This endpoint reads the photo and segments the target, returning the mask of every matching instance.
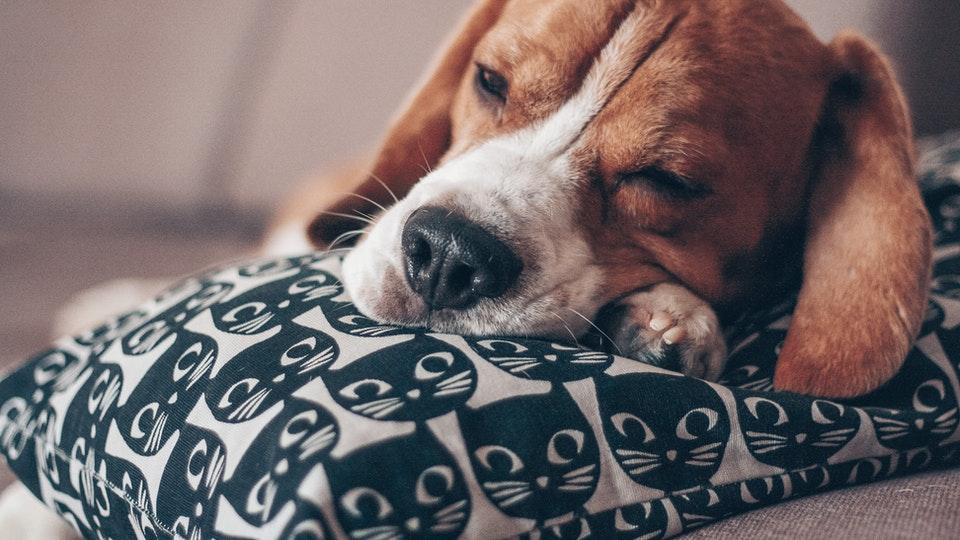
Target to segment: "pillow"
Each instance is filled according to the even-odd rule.
[[[721,518],[802,495],[960,463],[958,360],[960,356],[960,195],[960,136],[938,143],[921,179],[938,231],[935,275],[926,324],[901,373],[883,388],[854,402],[841,403],[771,391],[773,364],[788,325],[792,302],[744,318],[730,331],[731,359],[721,384],[711,384],[601,352],[543,340],[495,337],[473,338],[377,324],[358,314],[339,283],[340,259],[333,254],[312,254],[214,269],[179,284],[146,305],[79,336],[61,340],[0,382],[0,451],[26,487],[88,537],[141,538],[347,538],[377,540],[407,536],[466,537],[658,538],[671,536]]]

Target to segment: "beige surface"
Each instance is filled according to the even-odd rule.
[[[0,2],[0,189],[67,195],[109,195],[167,203],[228,202],[247,207],[268,207],[305,174],[348,159],[372,147],[388,119],[469,0],[211,0],[200,2],[147,2],[128,0],[108,3],[34,0]],[[789,0],[825,40],[846,25],[862,29],[894,54],[923,130],[960,125],[960,107],[944,107],[960,102],[960,4],[955,0]]]

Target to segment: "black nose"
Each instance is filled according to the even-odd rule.
[[[438,207],[423,207],[412,214],[404,226],[401,238],[406,277],[412,289],[432,308],[464,309],[474,304],[482,297],[496,298],[516,282],[522,268],[522,262],[507,245],[479,225],[457,214]]]

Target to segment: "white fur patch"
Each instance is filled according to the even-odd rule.
[[[382,216],[344,262],[344,284],[360,310],[375,319],[398,324],[427,324],[428,309],[406,284],[400,238],[403,225],[412,212],[424,206],[443,207],[459,213],[490,230],[515,250],[525,266],[517,284],[500,298],[482,300],[475,306],[462,311],[442,310],[429,314],[430,327],[443,331],[469,333],[508,333],[562,337],[582,334],[601,305],[597,297],[604,278],[588,242],[576,227],[577,193],[585,178],[572,167],[571,157],[582,132],[627,79],[651,47],[651,39],[639,39],[637,34],[647,12],[639,6],[618,28],[590,70],[580,89],[550,117],[516,132],[489,140],[454,158],[422,178],[410,193]]]

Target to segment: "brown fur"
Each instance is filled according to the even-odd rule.
[[[679,281],[726,314],[747,308],[753,299],[775,294],[792,272],[791,263],[802,259],[802,291],[775,374],[776,388],[829,397],[852,397],[875,389],[898,370],[922,320],[930,261],[930,226],[913,177],[912,138],[906,106],[889,66],[878,51],[861,37],[845,33],[827,46],[818,41],[803,22],[779,0],[731,0],[720,2],[685,0],[637,1],[649,10],[650,31],[670,30],[588,128],[576,162],[594,180],[580,193],[582,225],[607,276],[607,300],[662,281]],[[421,165],[434,165],[493,136],[512,131],[548,115],[576,91],[592,60],[634,4],[625,0],[584,3],[580,0],[485,0],[472,10],[426,81],[392,125],[371,171],[401,197],[422,175]],[[695,179],[710,190],[709,197],[675,201],[644,186],[616,186],[619,174],[654,164]],[[473,85],[477,61],[503,74],[511,82],[508,104],[498,109],[478,99]],[[319,215],[310,229],[319,245],[354,226],[329,215]],[[357,193],[386,205],[393,201],[379,182],[360,176]],[[338,212],[375,210],[375,206],[352,196],[316,207]]]

